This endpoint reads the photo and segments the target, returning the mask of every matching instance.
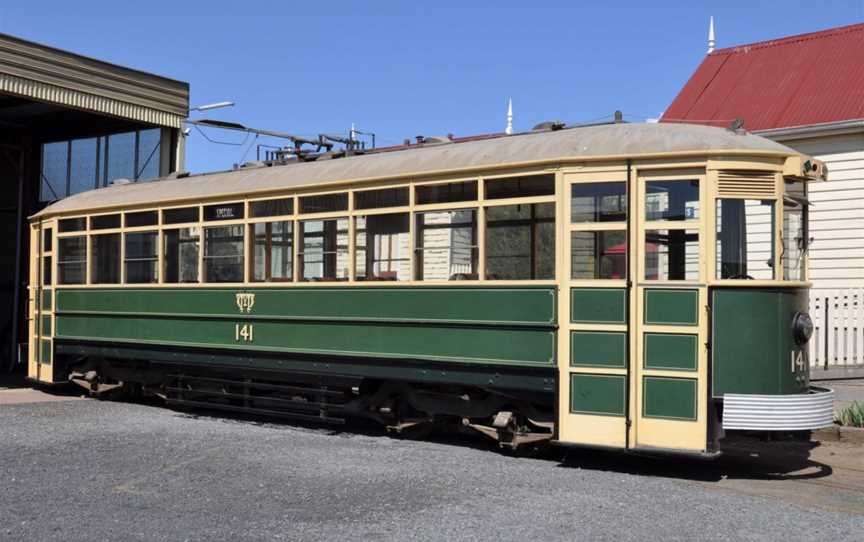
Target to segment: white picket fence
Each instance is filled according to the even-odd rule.
[[[810,342],[810,350],[809,354],[811,373],[811,377],[818,377],[820,371],[860,369],[858,376],[864,376],[864,289],[828,290],[811,290],[809,312],[814,324],[814,332]]]

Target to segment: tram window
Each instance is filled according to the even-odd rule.
[[[397,187],[395,188],[355,192],[355,209],[367,209],[406,206],[409,204],[409,187]]]
[[[52,284],[52,256],[43,256],[43,264],[42,281],[42,285],[49,286]]]
[[[294,198],[284,198],[282,199],[276,199],[250,202],[250,215],[252,218],[289,215],[293,214],[294,202]]]
[[[682,180],[680,181],[651,181],[646,183],[646,192],[645,209],[647,221],[672,221],[699,220],[699,180]]]
[[[199,207],[187,207],[183,208],[167,209],[162,211],[164,224],[178,224],[183,223],[198,222],[200,217]]]
[[[477,200],[477,181],[467,181],[465,182],[459,182],[442,184],[417,186],[415,190],[416,205],[425,204],[444,203]]]
[[[579,183],[571,185],[571,223],[608,222],[624,222],[627,217],[627,195],[625,182],[592,182],[588,183]]]
[[[140,212],[125,213],[125,227],[132,227],[153,226],[158,224],[158,216],[157,211],[144,211]]]
[[[90,217],[90,224],[91,230],[97,230],[119,228],[120,226],[120,214],[113,214],[111,215],[102,215]]]
[[[84,284],[86,280],[86,236],[76,236],[74,237],[58,238],[58,284]]]
[[[771,280],[774,274],[774,201],[768,200],[718,199],[716,206],[717,226],[716,261],[716,277],[722,279],[750,279]]]
[[[274,281],[291,281],[293,277],[293,221],[277,221],[276,222],[256,223],[252,225],[253,231],[253,243],[251,257],[252,280],[257,282]]]
[[[244,238],[244,225],[239,225],[220,227],[209,227],[204,229],[204,282],[213,283],[221,283],[244,282],[244,260],[243,256]]]
[[[357,281],[410,281],[410,237],[409,233],[410,221],[408,213],[361,216],[356,217],[356,235],[355,240],[356,254],[355,275]]]
[[[510,205],[488,207],[486,211],[486,280],[536,280],[553,279],[555,274],[555,203],[550,203],[534,204]]]
[[[120,283],[120,233],[96,235],[91,236],[91,273],[90,282],[93,284],[116,284]]]
[[[646,230],[645,235],[645,280],[697,280],[699,276],[699,236],[697,230]]]
[[[571,231],[571,278],[575,280],[596,279],[625,279],[627,275],[627,267],[628,247],[626,231]]]
[[[124,259],[126,283],[158,283],[158,233],[153,231],[129,233],[125,233],[125,252]]]
[[[204,221],[215,221],[228,220],[243,219],[245,214],[243,203],[232,203],[230,204],[225,204],[209,205],[204,207]]]
[[[198,282],[199,246],[200,230],[196,227],[165,230],[163,233],[164,283],[193,283]]]
[[[807,207],[788,198],[784,200],[782,230],[782,253],[781,257],[784,280],[790,280],[801,281],[805,280],[805,256],[808,246]]]
[[[344,211],[348,209],[348,193],[344,193],[331,194],[308,196],[300,198],[300,213],[318,213]]]
[[[541,175],[523,176],[500,179],[490,179],[485,181],[485,199],[498,199],[518,197],[524,197],[554,195],[555,191],[555,174],[545,174]]]
[[[86,229],[86,219],[82,217],[77,218],[63,219],[59,221],[58,231],[62,233],[68,232],[85,231]]]
[[[301,249],[298,255],[301,275],[299,280],[306,281],[343,281],[349,279],[349,252],[348,247],[349,239],[348,218],[339,218],[324,220],[308,220],[300,222]]]
[[[46,228],[43,232],[42,252],[51,252],[53,244],[53,230],[50,228]]]
[[[475,209],[463,210],[416,213],[416,246],[415,251],[417,255],[416,280],[477,280],[478,247],[477,242],[477,213]]]

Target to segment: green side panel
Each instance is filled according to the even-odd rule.
[[[695,421],[697,417],[697,381],[693,379],[653,377],[643,377],[643,416],[650,418],[663,418],[689,420]]]
[[[51,336],[52,332],[52,327],[51,316],[41,316],[41,324],[40,335],[47,336]]]
[[[668,334],[646,333],[644,337],[644,367],[648,369],[697,370],[698,348],[698,336],[686,334]]]
[[[647,289],[645,289],[645,324],[674,325],[698,325],[698,290]]]
[[[713,396],[720,398],[726,393],[757,394],[790,394],[806,392],[809,386],[809,355],[807,346],[797,345],[793,337],[792,324],[796,312],[808,312],[808,289],[745,289],[713,288],[712,293],[712,340]]]
[[[554,288],[544,287],[334,287],[296,287],[292,288],[154,288],[62,289],[58,291],[58,312],[87,312],[142,315],[237,316],[241,314],[237,294],[254,293],[254,302],[248,312],[249,316],[303,320],[314,319],[337,319],[350,321],[425,322],[525,325],[553,325],[556,321],[556,297]]]
[[[52,361],[52,346],[51,341],[47,340],[42,340],[41,343],[40,362],[45,364],[50,365]]]
[[[52,298],[50,289],[43,289],[42,292],[42,301],[41,306],[43,310],[51,310],[52,306]]]
[[[601,323],[622,324],[626,322],[626,289],[608,289],[589,288],[572,288],[571,293],[571,321],[575,323]]]
[[[56,337],[66,339],[108,341],[213,348],[233,348],[276,352],[421,359],[426,360],[554,366],[555,360],[555,331],[551,329],[519,327],[416,325],[381,323],[362,323],[338,321],[304,321],[239,318],[235,320],[181,317],[80,315],[60,313],[56,318]]]
[[[571,413],[592,414],[614,416],[624,416],[625,410],[625,394],[626,380],[624,375],[610,375],[571,374],[570,391],[571,389],[570,408]]]
[[[571,331],[571,366],[591,366],[625,368],[626,348],[626,333],[620,332],[605,332]]]

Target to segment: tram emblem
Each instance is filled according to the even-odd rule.
[[[252,307],[254,306],[255,298],[255,293],[236,293],[236,303],[240,313],[251,313]]]

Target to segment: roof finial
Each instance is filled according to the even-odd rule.
[[[715,40],[714,21],[712,15],[709,22],[708,45],[707,54],[711,54],[715,49]]]
[[[512,98],[508,98],[507,124],[505,130],[506,135],[511,135],[513,132],[513,127],[512,123],[513,117]]]

